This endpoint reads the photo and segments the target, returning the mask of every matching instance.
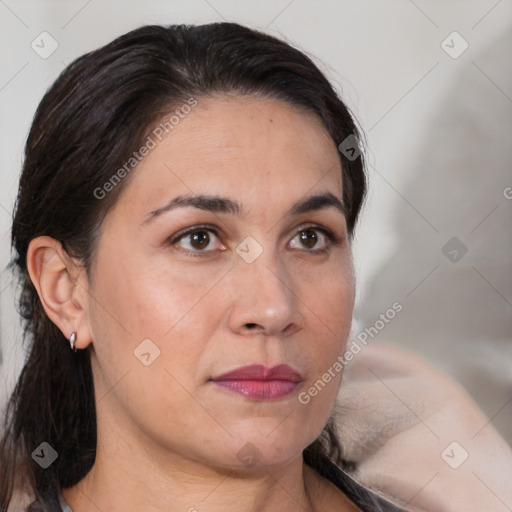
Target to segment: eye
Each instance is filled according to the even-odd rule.
[[[177,246],[187,252],[211,252],[217,250],[221,250],[224,248],[214,230],[210,228],[198,227],[194,227],[179,235],[169,242],[174,246]]]
[[[303,249],[317,251],[321,252],[325,250],[330,246],[331,242],[335,242],[335,236],[327,230],[322,228],[307,227],[298,231],[296,235],[292,239],[289,244],[290,247],[294,249]]]

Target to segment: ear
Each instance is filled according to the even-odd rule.
[[[27,256],[27,267],[31,280],[35,287],[46,314],[61,331],[68,340],[73,332],[77,333],[76,347],[81,349],[85,348],[92,342],[88,319],[88,282],[85,271],[63,248],[60,242],[48,236],[41,236],[30,240]]]

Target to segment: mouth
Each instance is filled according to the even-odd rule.
[[[303,380],[302,376],[288,365],[282,364],[270,368],[260,365],[251,365],[242,367],[210,379],[215,385],[227,391],[241,395],[253,400],[267,401],[278,400],[294,392],[301,384]]]

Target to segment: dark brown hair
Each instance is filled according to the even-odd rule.
[[[59,489],[77,484],[89,472],[95,460],[96,440],[95,402],[89,350],[71,352],[68,341],[46,314],[28,274],[26,261],[29,241],[44,234],[60,241],[67,252],[80,260],[88,273],[94,258],[98,229],[128,180],[129,175],[100,200],[96,193],[143,143],[150,132],[171,110],[193,98],[216,94],[257,95],[279,99],[314,113],[320,118],[336,146],[352,135],[361,139],[355,122],[348,109],[325,77],[308,57],[281,40],[233,23],[218,23],[199,26],[146,26],[125,34],[103,47],[79,58],[67,67],[44,96],[37,110],[27,141],[12,231],[13,263],[20,280],[20,312],[25,320],[28,356],[6,411],[5,430],[0,443],[0,506],[6,511],[16,486],[23,484],[34,496],[41,510],[61,510],[58,500]],[[350,159],[340,150],[344,202],[346,207],[348,231],[352,235],[366,190],[365,168],[362,156]],[[330,460],[343,465],[341,447],[330,421],[318,439],[304,450],[304,459],[321,473],[324,462]],[[43,441],[57,449],[58,457],[50,467],[43,469],[31,459],[31,453]]]

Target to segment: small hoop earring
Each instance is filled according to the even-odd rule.
[[[71,335],[69,340],[71,348],[75,353],[77,350],[75,346],[75,344],[77,337],[76,332],[73,332]]]

